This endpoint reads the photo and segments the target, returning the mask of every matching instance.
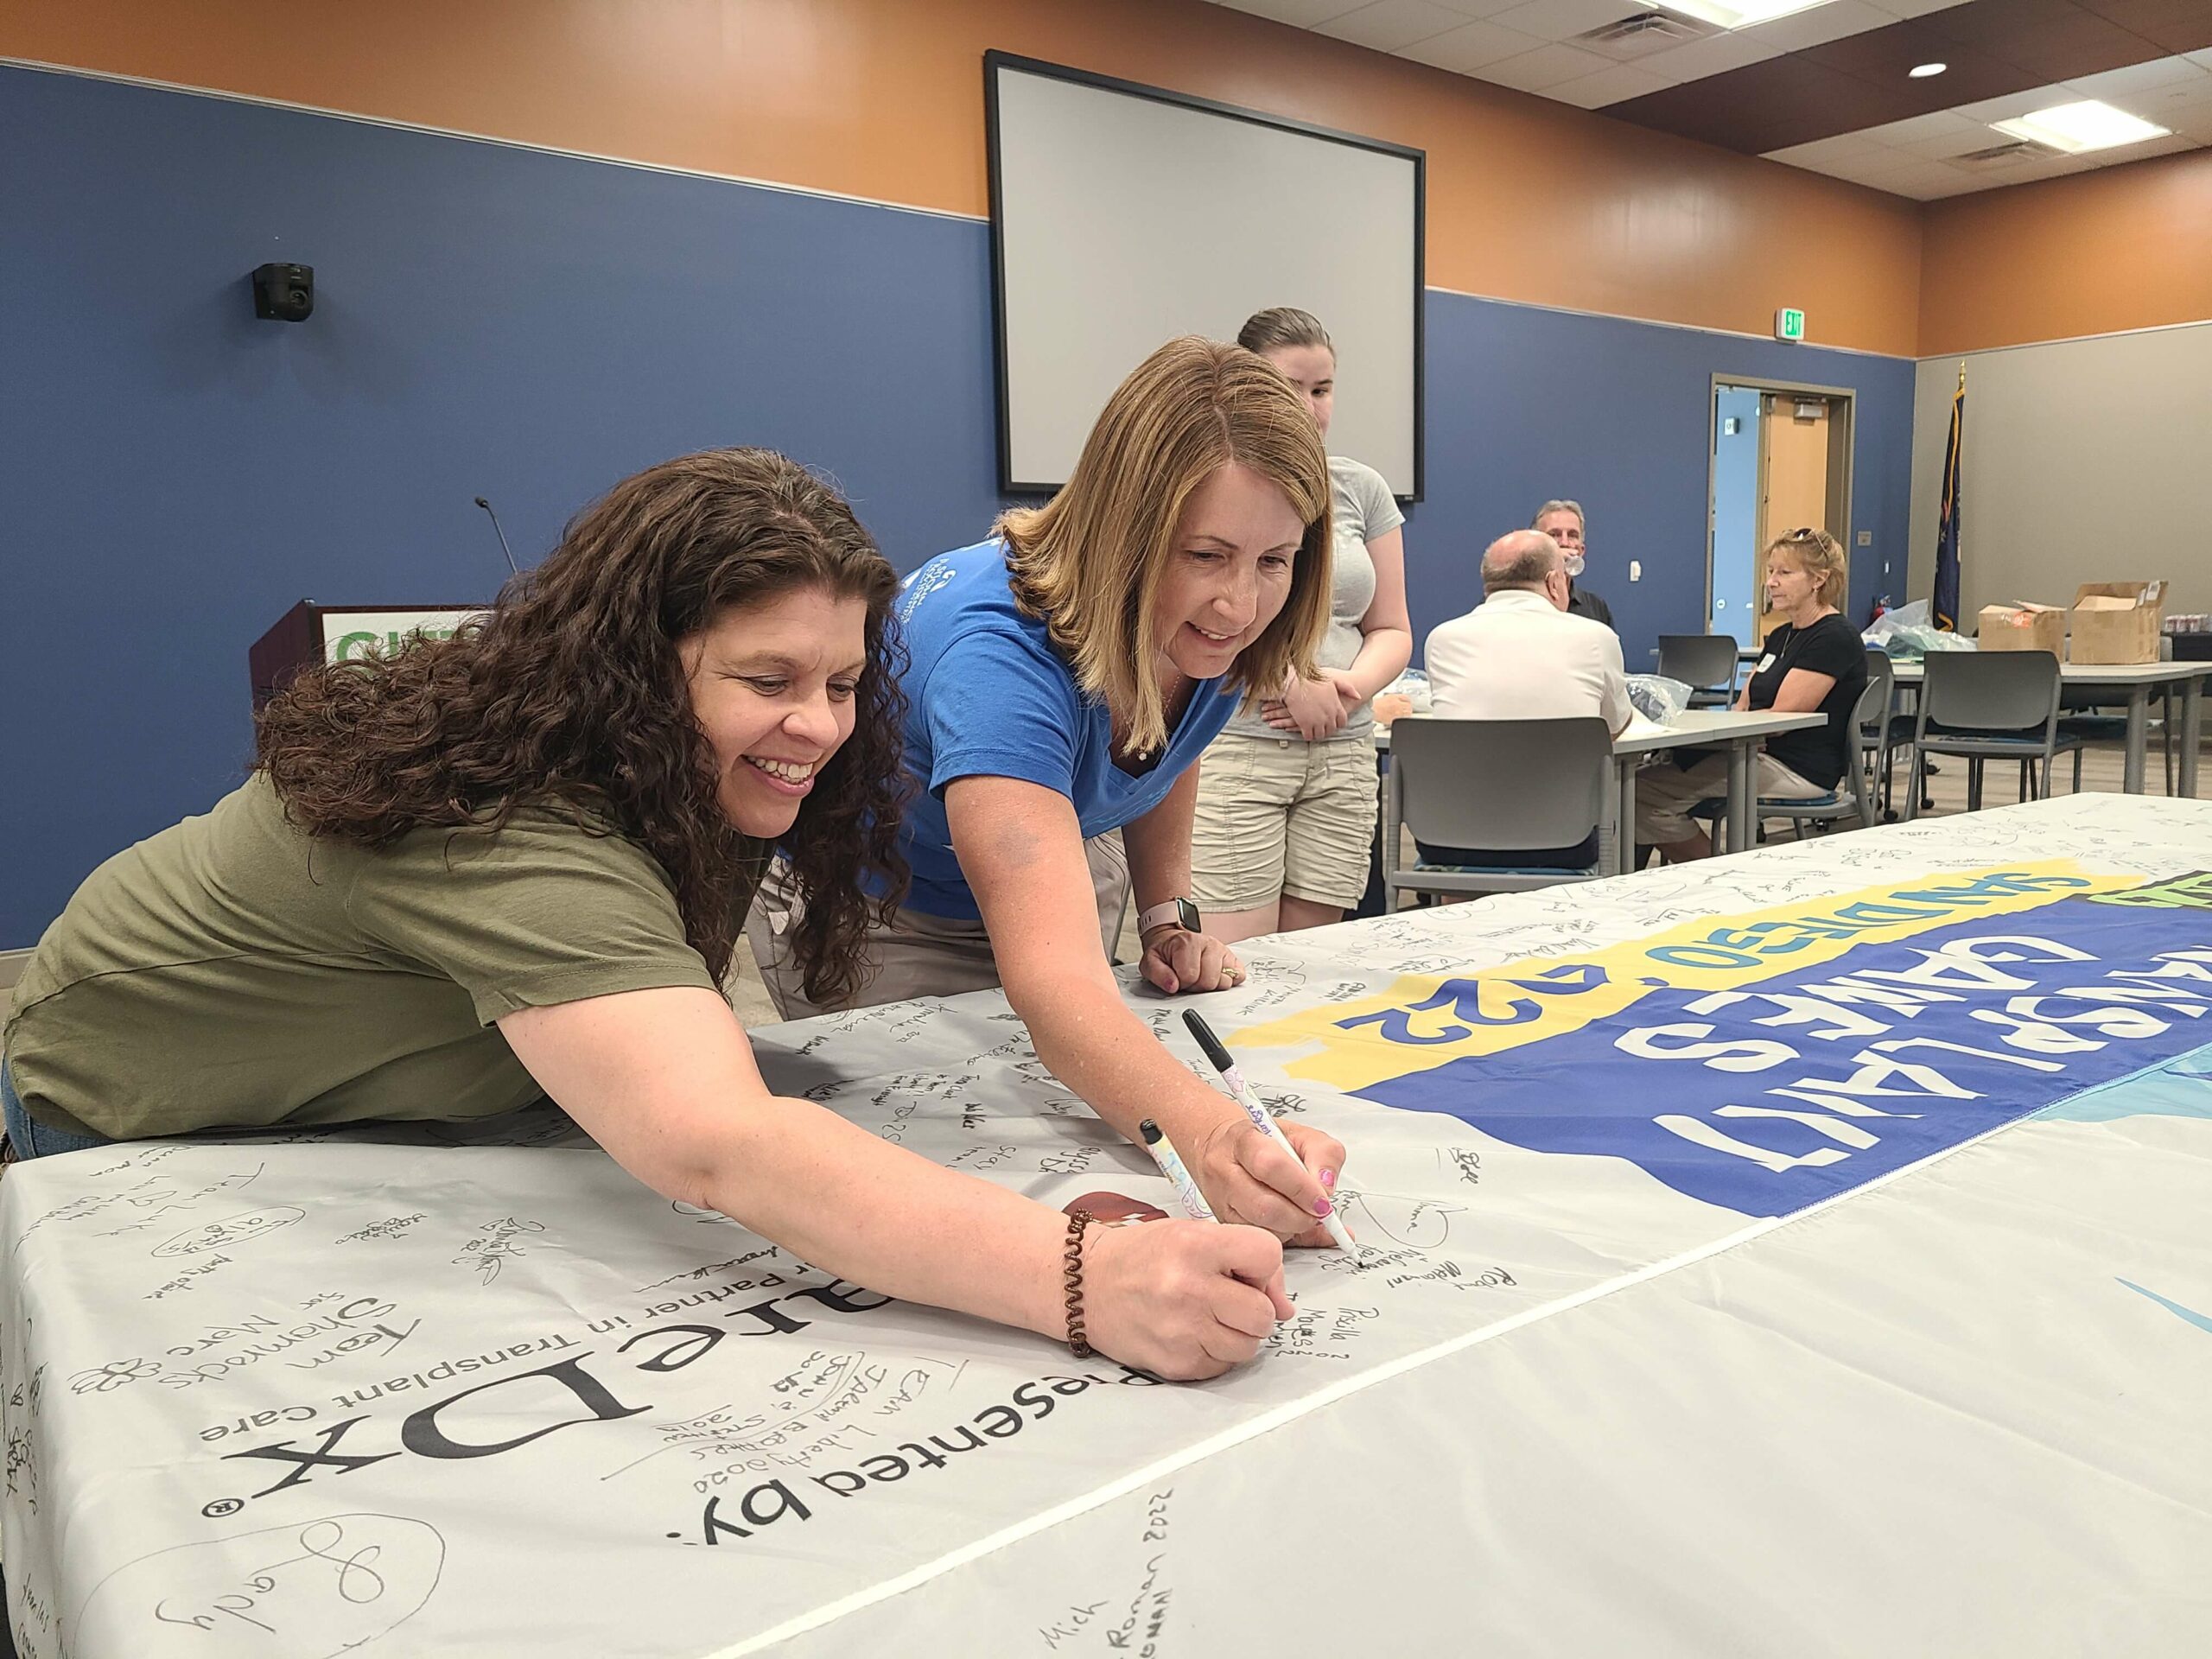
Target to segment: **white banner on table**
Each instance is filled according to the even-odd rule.
[[[842,1282],[717,1217],[655,1198],[548,1114],[499,1127],[516,1145],[407,1144],[397,1132],[117,1147],[16,1166],[0,1184],[10,1613],[25,1655],[860,1652],[1224,1652],[1307,1643],[1651,1652],[2079,1651],[2183,1651],[2212,1639],[2212,1611],[2186,1586],[2212,1546],[2212,1464],[2201,1387],[2212,1356],[2212,1133],[2189,938],[2212,943],[2188,875],[2212,862],[2212,810],[2185,802],[2081,798],[1300,936],[1255,949],[1253,984],[1205,1004],[1267,1095],[1344,1137],[1357,1255],[1299,1252],[1289,1275],[1300,1309],[1259,1362],[1211,1385],[1181,1387]],[[1535,1043],[1382,1041],[1394,1009],[1412,1037],[1491,984],[1663,948],[1666,938],[1891,885],[1982,884],[1988,916],[1904,918],[1840,941],[1823,975],[1981,938],[2086,939],[2107,912],[2129,918],[2144,962],[2094,961],[2096,997],[1988,1026],[1987,1050],[2039,1023],[2075,1041],[2058,1073],[1935,1050],[1910,1059],[1996,1066],[2063,1090],[2043,1116],[1999,1131],[1982,1090],[1760,1108],[1768,1073],[1650,1058],[1650,1070],[1748,1085],[1702,1106],[1656,1083],[1641,1116],[1583,1097],[1578,1077],[1669,998],[1743,994],[1743,969],[1662,958],[1628,1001]],[[925,1155],[1059,1205],[1100,1188],[1164,1198],[1152,1166],[1047,1077],[994,994],[869,1011],[757,1033],[770,1078]],[[2003,987],[1919,1003],[1905,1026],[2074,993]],[[1484,1090],[1517,1099],[1550,1052],[1557,1111],[1584,1140],[1560,1145],[1527,1099],[1491,1116]],[[1660,1115],[1727,1125],[1784,1167],[1650,1126]],[[1988,874],[2057,860],[2092,886],[1996,893]],[[1831,1020],[1803,1007],[1762,1039],[1822,1055]],[[1407,1108],[1365,1096],[1455,1068],[1450,1099]],[[1741,1185],[1761,1171],[1778,1183],[1825,1171],[1830,1187],[1762,1206]],[[1885,1135],[1949,1115],[1966,1128],[1889,1161]],[[1875,1145],[1786,1116],[1713,1116],[1728,1104],[1834,1120]],[[1167,1040],[1176,1006],[1135,998]],[[1380,1075],[1413,1047],[1436,1063]]]

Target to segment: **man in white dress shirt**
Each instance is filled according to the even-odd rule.
[[[1559,543],[1542,531],[1520,530],[1491,543],[1481,562],[1485,601],[1470,613],[1440,625],[1427,636],[1423,658],[1436,716],[1480,719],[1537,719],[1599,716],[1618,736],[1632,717],[1619,638],[1604,624],[1568,613],[1570,585]],[[1576,848],[1507,853],[1422,846],[1427,862],[1523,868],[1587,868],[1597,861],[1596,832]]]

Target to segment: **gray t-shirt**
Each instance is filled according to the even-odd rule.
[[[1319,666],[1347,669],[1356,658],[1363,638],[1359,625],[1373,601],[1377,582],[1367,544],[1403,524],[1403,516],[1381,474],[1353,459],[1332,455],[1328,461],[1332,492],[1332,589],[1330,622],[1315,656]],[[1225,729],[1230,733],[1280,738],[1287,735],[1268,725],[1253,702],[1240,709]],[[1371,707],[1363,702],[1332,741],[1369,738],[1372,725]]]

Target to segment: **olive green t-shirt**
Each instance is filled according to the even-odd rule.
[[[486,1116],[530,1103],[542,1095],[493,1022],[512,1010],[654,987],[715,988],[703,959],[689,944],[667,874],[645,849],[616,835],[593,835],[552,810],[519,810],[500,830],[422,829],[381,849],[308,836],[287,821],[272,785],[258,773],[214,806],[111,858],[91,874],[42,939],[17,987],[4,1045],[14,1085],[33,1118],[48,1126],[130,1140],[217,1127]]]

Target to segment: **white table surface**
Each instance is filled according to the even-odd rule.
[[[2162,661],[2154,663],[2121,664],[2097,664],[2065,662],[2059,664],[2062,682],[2068,684],[2151,685],[2177,683],[2212,676],[2212,661]],[[1901,661],[1893,659],[1892,667],[1898,683],[1916,683],[1924,677],[1924,660]]]
[[[1370,1653],[2184,1655],[2212,1651],[2212,1422],[2202,1407],[2212,1349],[2212,951],[2202,909],[2125,907],[2086,897],[2203,869],[2212,804],[2072,797],[1251,943],[1248,985],[1201,1001],[1270,1103],[1338,1133],[1352,1150],[1340,1195],[1361,1253],[1295,1252],[1288,1279],[1300,1311],[1258,1362],[1210,1385],[1162,1387],[1036,1338],[860,1292],[716,1217],[647,1193],[556,1117],[525,1116],[469,1144],[446,1129],[118,1147],[20,1164],[0,1182],[8,1607],[26,1659],[324,1655],[728,1656]],[[993,992],[764,1028],[754,1038],[768,1079],[918,1151],[1058,1206],[1101,1187],[1164,1201],[1166,1184],[1046,1074]],[[1128,986],[1131,1006],[1194,1068],[1173,1004]]]
[[[1827,717],[1818,713],[1739,712],[1719,708],[1683,710],[1658,731],[1616,737],[1613,745],[1616,756],[1640,754],[1669,748],[1732,742],[1821,725]],[[1377,724],[1374,729],[1375,747],[1387,753],[1389,747],[1389,727]]]
[[[2123,792],[2142,794],[2146,787],[2148,702],[2151,690],[2163,687],[2181,696],[2178,768],[2173,787],[2178,794],[2192,798],[2196,794],[2203,682],[2212,672],[2212,661],[2162,661],[2132,664],[2060,664],[2062,684],[2079,689],[2126,690],[2128,707],[2124,743]],[[1897,684],[1916,689],[1924,683],[1924,661],[1892,662]]]

